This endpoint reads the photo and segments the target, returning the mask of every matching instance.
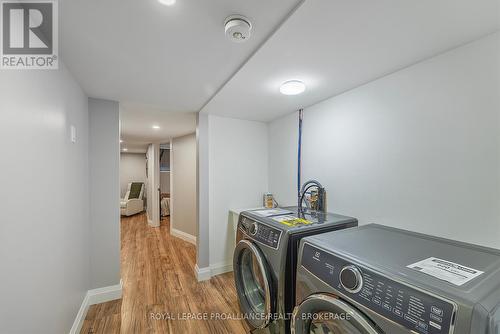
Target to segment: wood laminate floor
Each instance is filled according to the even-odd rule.
[[[239,315],[239,308],[232,273],[220,275],[204,282],[197,282],[194,272],[196,250],[194,245],[170,235],[168,219],[163,221],[159,228],[148,227],[145,214],[121,219],[121,272],[123,283],[123,299],[92,306],[88,312],[80,334],[106,333],[104,334],[122,333],[246,333],[248,328],[244,321],[228,319]]]

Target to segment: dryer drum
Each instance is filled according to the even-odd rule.
[[[291,327],[292,334],[307,334],[311,333],[324,334],[338,333],[353,334],[380,334],[373,324],[352,306],[345,302],[335,297],[325,294],[316,294],[310,296],[294,309]]]
[[[252,242],[245,240],[241,240],[237,245],[234,253],[233,264],[236,287],[241,310],[244,314],[249,324],[255,328],[265,328],[269,323],[272,311],[271,284],[270,279],[264,258],[258,248]]]

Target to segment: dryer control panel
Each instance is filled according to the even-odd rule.
[[[453,325],[455,306],[451,303],[441,298],[411,287],[407,285],[390,279],[363,267],[359,266],[311,245],[304,243],[301,265],[315,276],[350,299],[399,324],[410,330],[423,334],[449,334],[453,332]]]
[[[249,236],[254,240],[274,249],[278,249],[280,240],[281,239],[282,231],[262,223],[253,220],[245,217],[241,217],[240,220],[240,228]]]

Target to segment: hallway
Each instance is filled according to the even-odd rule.
[[[196,250],[194,245],[170,235],[168,219],[163,220],[159,228],[148,228],[145,214],[121,219],[121,274],[123,282],[123,299],[93,306],[89,309],[81,334],[98,333],[225,333],[246,333],[246,325],[243,320],[227,320],[215,319],[218,315],[234,317],[238,316],[239,310],[232,273],[217,276],[206,282],[197,282],[194,272]]]

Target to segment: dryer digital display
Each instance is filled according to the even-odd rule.
[[[452,324],[455,311],[455,306],[450,302],[387,278],[363,267],[356,265],[329,253],[305,243],[304,245],[301,265],[307,270],[333,288],[341,292],[355,301],[381,315],[409,329],[422,334],[451,334],[453,328]]]
[[[282,231],[264,224],[255,221],[244,217],[240,220],[241,224],[240,228],[250,237],[255,240],[265,245],[274,249],[278,249],[280,240],[281,239]]]
[[[255,240],[256,240],[272,248],[277,249],[278,249],[279,245],[279,242],[281,235],[282,232],[274,228],[267,226],[263,224],[259,224],[257,232],[255,236],[254,235]]]

